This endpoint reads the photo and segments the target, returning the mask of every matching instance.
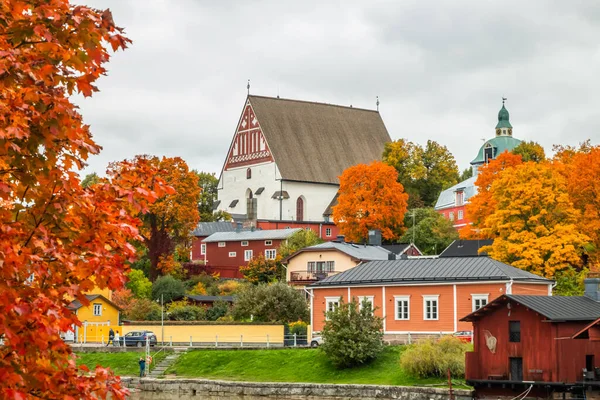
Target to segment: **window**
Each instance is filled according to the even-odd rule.
[[[472,294],[472,311],[475,311],[485,306],[488,302],[488,296],[487,294],[483,295],[474,294],[473,296]]]
[[[464,216],[463,214],[463,210],[458,210],[458,215],[457,219],[460,220],[462,220]]]
[[[303,221],[304,219],[304,200],[302,197],[298,197],[297,199],[296,210],[296,220],[299,221]]]
[[[428,296],[423,296],[424,312],[424,320],[438,320],[438,305],[439,295],[430,295]]]
[[[454,212],[449,212],[449,219],[450,221],[454,221]]]
[[[521,334],[521,332],[520,321],[509,321],[509,342],[520,342]]]
[[[331,237],[331,228],[326,228],[326,237]]]
[[[93,307],[94,316],[101,316],[102,314],[102,304],[100,303],[95,303],[94,302]]]
[[[456,196],[455,201],[457,206],[460,206],[464,204],[464,192],[461,190],[455,193]]]
[[[253,251],[251,250],[245,250],[244,253],[244,260],[246,261],[250,261],[252,259],[253,255]]]
[[[224,247],[226,246],[226,242],[218,242],[218,247]]]
[[[339,307],[340,297],[325,297],[326,307],[326,312],[330,312],[335,310]]]
[[[250,244],[249,243],[248,241],[242,241],[241,244],[241,246],[246,247]]]
[[[252,175],[252,173],[251,168],[247,168],[246,173],[246,177],[247,179],[251,179]]]
[[[394,296],[395,300],[395,320],[410,320],[410,296]]]
[[[269,250],[265,250],[265,258],[270,260],[274,260],[276,259],[276,255],[277,251],[276,249],[267,249]]]
[[[206,244],[201,244],[200,250],[200,254],[203,255],[207,254],[206,253]]]
[[[325,272],[331,272],[335,271],[335,261],[311,261],[307,263],[307,271],[310,272],[322,273]]]
[[[265,246],[272,246],[272,240],[266,240],[265,242]]]
[[[367,302],[370,306],[371,311],[373,311],[374,305],[373,306],[374,300],[374,296],[358,296],[359,311],[360,310],[362,310],[364,301],[365,302]]]
[[[229,252],[229,257],[236,257],[236,252]]]

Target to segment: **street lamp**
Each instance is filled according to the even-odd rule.
[[[163,347],[164,345],[164,294],[161,294],[160,302],[161,304],[161,341]],[[156,301],[158,302],[158,298]]]

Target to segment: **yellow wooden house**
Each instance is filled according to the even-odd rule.
[[[65,333],[65,340],[70,341],[88,343],[102,343],[108,341],[108,332],[112,328],[114,332],[122,332],[119,324],[120,308],[110,300],[111,292],[108,289],[104,290],[96,290],[97,293],[85,295],[91,304],[84,306],[80,301],[75,300],[70,303],[68,308],[75,312],[76,315],[83,325],[82,327],[75,327],[74,332],[69,332]]]

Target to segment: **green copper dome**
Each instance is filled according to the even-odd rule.
[[[505,151],[511,151],[521,143],[521,140],[516,139],[511,136],[499,136],[485,142],[481,147],[476,158],[471,162],[472,165],[477,164],[483,164],[485,160],[484,159],[484,153],[485,149],[491,147],[493,150],[493,155],[492,159],[494,159],[499,155]]]
[[[509,121],[509,113],[507,109],[505,107],[503,102],[503,105],[501,109],[498,114],[498,124],[496,125],[496,129],[501,128],[512,128],[512,126]]]

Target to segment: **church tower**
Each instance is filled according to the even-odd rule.
[[[512,136],[512,126],[509,120],[509,111],[505,108],[505,104],[506,98],[502,98],[502,107],[498,114],[498,122],[496,126],[496,136]]]

